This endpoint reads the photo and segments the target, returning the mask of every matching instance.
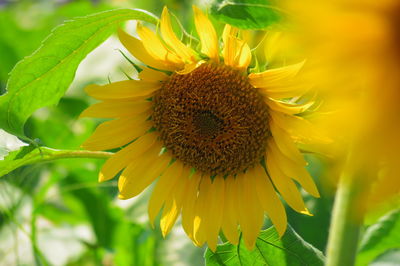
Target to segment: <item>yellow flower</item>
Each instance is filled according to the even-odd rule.
[[[336,147],[335,161],[339,164],[346,164],[343,171],[353,173],[359,188],[356,212],[362,218],[366,211],[375,208],[384,201],[400,196],[400,142],[399,138],[400,134],[400,80],[399,76],[400,66],[400,22],[399,18],[400,4],[398,0],[384,0],[380,1],[366,0],[345,1],[341,0],[313,1],[289,1],[286,7],[295,14],[296,36],[292,36],[298,48],[298,42],[306,43],[306,47],[302,52],[307,55],[308,60],[315,66],[314,81],[324,102],[319,111],[324,112],[329,115],[319,116],[319,121],[314,121],[331,133],[331,137],[335,139]]]
[[[220,54],[218,36],[211,22],[198,8],[194,7],[195,25],[200,41],[200,52],[182,43],[172,30],[170,18],[167,8],[163,10],[160,25],[162,39],[149,29],[139,24],[137,30],[140,40],[120,30],[119,39],[131,54],[146,65],[139,74],[139,80],[127,80],[101,86],[92,84],[86,88],[87,93],[102,102],[92,105],[81,114],[85,117],[113,118],[99,126],[82,147],[93,150],[105,150],[121,147],[102,167],[99,177],[100,182],[112,179],[121,171],[118,183],[121,199],[128,199],[136,196],[158,178],[149,203],[149,217],[152,224],[161,208],[161,229],[164,237],[168,233],[181,213],[183,228],[196,245],[200,246],[206,242],[211,249],[215,251],[220,229],[231,243],[237,244],[239,239],[239,225],[246,247],[252,248],[263,224],[264,212],[268,215],[281,236],[288,226],[285,209],[276,192],[280,193],[290,207],[299,212],[309,214],[294,180],[303,186],[306,191],[315,197],[319,196],[318,190],[305,168],[307,164],[294,142],[308,143],[321,138],[306,120],[298,115],[310,107],[312,102],[297,104],[295,100],[289,102],[284,99],[302,96],[307,90],[293,83],[294,78],[303,66],[304,62],[249,74],[249,66],[252,61],[252,52],[248,44],[240,38],[239,30],[229,25],[224,26],[222,50]]]

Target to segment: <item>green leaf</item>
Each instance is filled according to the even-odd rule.
[[[208,249],[207,250],[205,256],[207,265],[261,265],[277,265],[284,266],[309,265],[311,266],[324,265],[324,257],[321,251],[318,250],[304,240],[289,226],[284,236],[280,239],[274,227],[268,229],[261,232],[256,242],[255,248],[249,252],[246,248],[242,239],[238,246],[227,243],[218,246],[215,253]]]
[[[263,29],[280,21],[283,15],[281,11],[273,1],[267,0],[214,0],[211,6],[211,13],[216,19],[228,24],[244,29]]]
[[[400,209],[388,213],[390,214],[383,217],[375,224],[369,227],[366,231],[362,239],[360,246],[359,252],[357,258],[356,265],[367,265],[371,262],[378,256],[386,251],[390,249],[400,249]]]
[[[145,11],[129,9],[120,9],[100,13],[75,19],[55,28],[51,34],[45,39],[40,48],[30,56],[25,58],[16,65],[11,74],[7,84],[7,94],[0,96],[0,127],[9,132],[18,136],[23,136],[23,126],[28,117],[37,109],[46,106],[57,104],[59,100],[64,94],[72,81],[79,63],[94,49],[107,39],[113,33],[114,33],[121,23],[128,20],[141,20],[153,23],[157,23],[158,19]]]

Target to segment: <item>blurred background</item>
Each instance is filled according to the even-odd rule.
[[[163,239],[159,228],[151,228],[147,216],[147,201],[151,188],[137,198],[125,201],[118,200],[115,180],[100,184],[97,181],[98,170],[103,160],[70,159],[49,163],[23,167],[0,179],[0,265],[204,265],[203,253],[206,249],[195,247],[186,236],[178,223],[166,239]],[[177,16],[190,32],[192,21],[191,5],[198,1],[158,0],[117,0],[111,1],[91,0],[72,1],[64,0],[0,0],[0,92],[4,93],[9,72],[17,62],[37,49],[42,41],[54,27],[71,18],[115,8],[139,8],[147,10],[159,16],[165,4]],[[45,146],[58,149],[79,149],[80,145],[91,133],[100,121],[92,119],[78,119],[79,114],[94,101],[84,94],[83,89],[89,83],[103,84],[108,82],[126,79],[125,73],[134,76],[135,72],[132,66],[124,59],[119,50],[125,50],[115,37],[112,37],[87,57],[81,64],[72,85],[57,107],[39,109],[29,120],[25,129],[28,136]],[[326,246],[332,202],[332,191],[319,181],[325,178],[321,175],[330,167],[315,155],[307,155],[308,166],[321,191],[322,199],[314,199],[305,194],[306,205],[315,216],[311,217],[298,214],[287,208],[289,223],[302,238],[324,252]],[[17,139],[7,139],[7,146],[18,145]],[[5,140],[5,135],[1,132],[0,139]],[[266,220],[265,227],[270,225]]]

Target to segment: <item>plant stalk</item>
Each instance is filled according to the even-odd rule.
[[[345,169],[340,178],[338,188],[336,194],[328,240],[326,266],[351,266],[355,264],[356,254],[357,254],[358,242],[362,219],[356,203],[360,188],[356,171],[349,171]]]
[[[0,168],[0,177],[1,177],[14,170],[25,165],[46,162],[52,161],[60,159],[73,158],[85,158],[106,159],[110,157],[114,154],[110,152],[95,151],[79,150],[58,150],[45,147],[41,147],[34,150],[21,158],[10,161],[5,167]]]

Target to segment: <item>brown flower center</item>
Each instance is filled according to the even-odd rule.
[[[202,111],[197,114],[194,115],[193,120],[193,124],[195,129],[200,135],[207,136],[211,138],[215,137],[220,131],[223,127],[223,120],[220,119],[216,116],[210,111]]]
[[[169,79],[156,94],[154,98],[154,109],[153,118],[156,129],[160,132],[161,138],[165,146],[177,159],[203,173],[213,175],[233,175],[253,166],[260,161],[266,150],[266,142],[270,133],[268,123],[268,108],[261,96],[255,88],[251,86],[246,77],[237,71],[222,65],[203,64],[192,72],[184,75],[174,74]]]

